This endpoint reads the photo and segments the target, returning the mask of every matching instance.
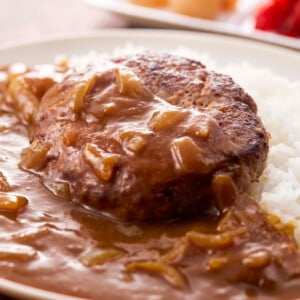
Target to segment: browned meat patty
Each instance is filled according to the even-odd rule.
[[[126,57],[76,71],[60,83],[53,86],[43,97],[33,125],[32,145],[23,152],[21,165],[27,169],[33,169],[41,174],[44,182],[53,192],[103,212],[107,212],[119,217],[129,219],[147,219],[172,218],[188,214],[216,212],[224,210],[235,198],[236,193],[245,191],[251,182],[257,180],[264,168],[268,150],[268,137],[261,121],[256,114],[256,106],[252,98],[229,77],[208,70],[199,62],[166,54],[146,54]]]

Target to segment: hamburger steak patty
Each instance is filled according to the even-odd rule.
[[[260,118],[256,115],[257,109],[254,100],[229,77],[207,70],[200,62],[167,54],[146,54],[137,55],[119,58],[72,72],[63,81],[52,86],[43,97],[34,119],[30,147],[23,151],[21,164],[23,168],[33,170],[41,175],[45,185],[56,194],[100,211],[109,213],[121,218],[142,220],[149,219],[171,218],[187,214],[221,212],[234,201],[237,194],[246,191],[247,187],[260,176],[264,168],[268,151],[268,137]]]

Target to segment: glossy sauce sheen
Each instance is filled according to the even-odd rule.
[[[224,210],[234,199],[236,192],[244,191],[250,184],[258,179],[265,165],[268,151],[268,135],[256,112],[256,105],[253,99],[228,76],[209,71],[199,62],[167,54],[145,54],[107,61],[73,70],[69,69],[70,75],[47,91],[43,97],[35,91],[51,80],[32,80],[32,71],[16,77],[10,83],[8,97],[25,125],[29,126],[31,144],[22,154],[20,167],[40,174],[45,184],[54,192],[102,212],[107,212],[120,218],[130,220],[170,219],[193,214],[203,215],[209,211]]]
[[[203,213],[213,206],[213,195],[210,182],[219,166],[226,163],[227,153],[232,153],[235,148],[213,116],[195,109],[186,109],[173,105],[162,99],[154,96],[131,70],[114,64],[106,64],[93,67],[89,67],[68,77],[48,91],[43,98],[34,118],[31,145],[22,157],[21,167],[40,173],[45,184],[54,190],[57,185],[71,192],[66,197],[101,211],[106,211],[120,218],[133,220],[168,219],[190,213]],[[38,159],[32,158],[34,153]]]
[[[252,299],[256,297],[260,299],[292,299],[300,295],[300,264],[298,252],[290,226],[284,226],[273,216],[267,216],[259,207],[255,200],[246,195],[240,197],[224,216],[154,223],[121,222],[89,211],[72,202],[56,197],[42,185],[38,177],[22,170],[18,167],[21,151],[29,145],[27,131],[8,106],[4,105],[2,97],[0,121],[1,130],[0,135],[0,184],[2,196],[0,218],[0,273],[2,277],[18,282],[57,292],[94,299],[145,299],[150,296],[155,299]],[[45,71],[53,81],[50,85],[59,79],[47,68],[41,68],[34,76],[45,78]],[[3,78],[0,88],[4,96],[6,92],[6,80],[7,68],[0,74]],[[6,206],[3,200],[8,195],[7,200],[16,201],[21,209],[7,210],[16,207],[12,204]],[[21,121],[26,122],[26,115]]]

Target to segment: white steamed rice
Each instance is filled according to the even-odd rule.
[[[300,245],[300,117],[300,100],[298,96],[300,89],[300,81],[296,82],[292,82],[266,69],[259,69],[246,62],[239,64],[233,64],[229,63],[219,67],[207,53],[200,53],[184,48],[180,48],[172,51],[172,53],[199,60],[207,65],[208,69],[213,69],[222,73],[231,75],[235,81],[243,87],[256,101],[258,108],[258,113],[271,136],[270,143],[270,149],[266,168],[260,179],[260,182],[253,185],[252,192],[261,202],[262,206],[269,212],[277,214],[283,222],[295,221],[298,226],[295,231],[297,240]],[[70,64],[75,65],[79,65],[97,62],[108,57],[135,53],[146,50],[140,47],[136,48],[132,44],[125,47],[116,49],[110,53],[99,54],[95,52],[82,56],[71,57]]]

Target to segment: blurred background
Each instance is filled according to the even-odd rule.
[[[300,0],[0,0],[0,46],[6,43],[23,40],[43,38],[50,35],[76,33],[91,31],[100,31],[105,28],[114,28],[137,27],[147,27],[151,26],[216,32],[224,34],[230,34],[270,42],[294,49],[300,50]]]
[[[86,5],[80,0],[0,0],[0,44],[27,39],[45,37],[52,34],[75,33],[98,30],[104,28],[115,28],[126,27],[128,24],[126,20],[109,13],[96,9],[90,7]],[[115,0],[106,0],[110,2]]]

